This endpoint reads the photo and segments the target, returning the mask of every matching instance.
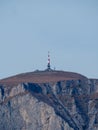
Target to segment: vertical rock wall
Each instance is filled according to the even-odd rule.
[[[6,87],[2,85],[0,87],[0,130],[97,130],[98,128],[98,80],[70,80],[66,81],[61,81],[53,83],[46,83],[40,84],[26,83],[20,84],[17,86],[10,87]]]

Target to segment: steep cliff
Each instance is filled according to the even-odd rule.
[[[7,78],[0,81],[0,130],[98,130],[98,80],[96,79],[89,79],[84,76],[75,73],[58,71],[48,72],[43,72],[45,71],[41,72],[35,72],[22,74]]]

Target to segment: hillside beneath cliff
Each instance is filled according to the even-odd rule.
[[[83,75],[71,72],[59,71],[34,71],[36,72],[25,73],[17,75],[0,80],[0,130],[97,130],[98,128],[98,79],[89,79]]]

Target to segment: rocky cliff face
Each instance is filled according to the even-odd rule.
[[[56,81],[41,83],[26,82],[20,83],[20,82],[14,85],[10,84],[8,86],[8,83],[5,84],[1,82],[0,85],[0,130],[98,130],[98,80],[83,78],[79,78],[81,79],[72,79]]]

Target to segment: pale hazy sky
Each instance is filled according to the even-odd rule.
[[[51,55],[51,67],[56,69],[75,72],[80,73],[90,78],[98,78],[98,0],[0,0],[0,78],[11,76],[16,74],[31,71],[33,71],[37,69],[44,70],[47,64],[47,52],[50,51]]]

